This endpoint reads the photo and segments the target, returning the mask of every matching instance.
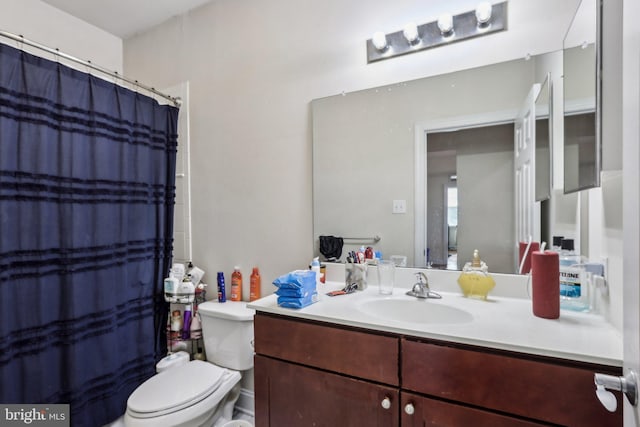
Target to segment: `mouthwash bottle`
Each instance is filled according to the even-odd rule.
[[[574,239],[562,239],[561,248],[559,259],[560,283],[560,309],[584,312],[590,311],[590,302],[586,271],[583,266],[581,256],[574,252]]]

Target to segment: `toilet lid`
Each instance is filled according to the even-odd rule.
[[[221,383],[225,369],[204,361],[194,360],[183,365],[172,368],[153,376],[137,388],[130,396],[127,402],[128,409],[141,414],[176,411],[192,405],[205,398],[215,391]]]

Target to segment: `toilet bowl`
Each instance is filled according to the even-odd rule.
[[[207,362],[195,360],[163,370],[140,385],[129,397],[123,423],[128,427],[199,426],[219,426],[231,420],[234,406],[240,394],[240,372],[253,367],[253,310],[246,308],[246,302],[206,302],[199,305],[198,310],[201,316],[203,337],[207,358]]]

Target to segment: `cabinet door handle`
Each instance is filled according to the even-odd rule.
[[[408,403],[404,408],[405,413],[409,415],[413,415],[415,411],[415,409],[412,403]]]
[[[389,397],[385,397],[381,402],[381,406],[385,409],[389,409],[391,406],[391,401]]]

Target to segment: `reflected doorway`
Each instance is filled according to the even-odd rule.
[[[478,249],[482,258],[493,272],[510,273],[514,272],[515,258],[513,252],[515,241],[514,165],[513,156],[514,122],[508,122],[467,128],[455,128],[449,131],[426,132],[426,181],[427,197],[426,210],[426,233],[427,261],[433,268],[461,270],[465,263],[472,260],[474,250]]]

